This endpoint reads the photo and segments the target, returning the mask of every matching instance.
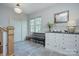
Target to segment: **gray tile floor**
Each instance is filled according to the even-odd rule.
[[[51,51],[47,49],[41,45],[30,41],[22,41],[20,42],[16,42],[14,46],[14,55],[17,56],[66,56],[63,54],[61,54],[54,51]]]

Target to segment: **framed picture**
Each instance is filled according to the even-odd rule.
[[[54,22],[57,23],[64,23],[68,22],[69,18],[69,11],[65,11],[58,13],[54,14]]]

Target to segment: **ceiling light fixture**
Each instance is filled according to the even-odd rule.
[[[20,8],[20,4],[16,4],[16,7],[14,9],[15,12],[19,14],[23,12],[22,11]]]

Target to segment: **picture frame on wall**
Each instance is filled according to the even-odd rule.
[[[65,23],[69,21],[69,11],[67,11],[69,10],[57,13],[54,14],[54,22],[57,23]]]

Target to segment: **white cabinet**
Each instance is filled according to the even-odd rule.
[[[54,50],[64,54],[71,55],[79,55],[79,35],[77,34],[71,34],[57,33],[47,33],[45,34],[46,40],[45,42],[46,46],[45,47],[51,50]]]

